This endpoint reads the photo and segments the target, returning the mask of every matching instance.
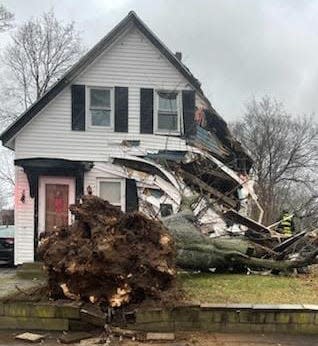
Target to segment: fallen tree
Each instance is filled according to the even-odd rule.
[[[59,229],[52,233],[44,234],[39,247],[39,254],[43,260],[49,276],[49,288],[51,297],[56,298],[66,297],[72,299],[89,301],[93,303],[105,303],[112,306],[119,306],[125,303],[142,301],[145,297],[160,298],[162,292],[172,287],[174,283],[176,274],[175,265],[175,252],[174,241],[161,223],[150,219],[141,213],[122,213],[118,208],[95,196],[84,196],[82,204],[71,205],[70,209],[76,220],[70,227]]]
[[[275,257],[280,255],[269,248],[260,245],[245,238],[210,238],[202,234],[195,225],[195,219],[191,210],[187,209],[179,213],[163,219],[164,225],[168,228],[169,232],[176,242],[177,252],[177,257],[176,262],[179,267],[186,269],[208,271],[212,268],[224,270],[231,268],[237,268],[248,267],[252,269],[270,269],[282,271],[288,271],[294,268],[300,268],[310,264],[314,263],[318,252],[317,248],[312,250],[303,256],[288,260],[286,259],[276,260]],[[261,258],[270,256],[272,258]]]
[[[309,252],[304,252],[293,260],[286,257],[277,260],[280,254],[273,249],[263,246],[244,237],[220,238],[210,238],[199,231],[195,224],[195,217],[192,211],[186,207],[183,211],[165,218],[161,221],[153,220],[140,213],[124,213],[104,200],[94,196],[85,196],[81,204],[72,205],[70,209],[76,220],[70,227],[60,229],[44,235],[40,244],[39,253],[43,260],[49,276],[50,295],[54,298],[66,297],[72,299],[89,301],[95,303],[105,303],[113,307],[132,302],[140,302],[148,297],[160,299],[164,292],[174,287],[176,275],[176,266],[185,269],[207,271],[213,268],[224,270],[231,268],[271,269],[281,271],[287,271],[293,268],[303,267],[315,261],[318,254],[317,248]],[[287,247],[282,247],[285,252]]]

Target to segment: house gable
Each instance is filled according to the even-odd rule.
[[[0,138],[5,145],[12,148],[12,143],[16,134],[27,124],[51,101],[67,86],[74,82],[77,77],[108,48],[126,32],[132,26],[137,27],[138,29],[161,53],[189,83],[202,97],[209,104],[208,100],[204,96],[200,88],[200,84],[196,78],[189,71],[174,55],[148,28],[137,16],[134,12],[130,12],[109,34],[96,45],[55,84],[37,101],[10,126],[2,133]]]
[[[192,90],[193,88],[188,81],[145,36],[136,26],[130,26],[122,36],[73,80],[72,85],[67,86],[26,126],[21,130],[16,138],[16,158],[45,157],[49,158],[58,157],[73,160],[86,160],[88,156],[90,160],[99,161],[107,160],[111,152],[120,153],[120,143],[124,140],[140,140],[139,150],[168,148],[172,150],[186,150],[185,140],[176,136],[171,136],[168,141],[165,136],[150,136],[141,133],[140,122],[140,107],[141,89],[148,88],[155,90],[161,89],[170,90],[178,90],[181,96],[183,90]],[[86,126],[85,131],[72,131],[72,89],[73,85],[81,85],[88,89],[89,87],[122,88],[128,88],[128,133],[122,133],[116,132],[112,129],[89,127],[89,119],[86,119]],[[89,112],[85,112],[87,117]]]

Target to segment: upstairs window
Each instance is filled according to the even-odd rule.
[[[112,90],[108,88],[89,88],[89,100],[90,122],[91,126],[95,126],[110,127],[112,126],[112,110],[113,106],[112,97]]]
[[[157,105],[156,120],[155,124],[156,128],[156,132],[165,133],[180,133],[180,113],[181,115],[180,106],[180,96],[178,92],[158,91],[156,95],[157,95]]]

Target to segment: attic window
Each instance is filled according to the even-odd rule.
[[[165,133],[179,133],[180,131],[180,97],[179,93],[174,91],[173,92],[169,91],[158,91],[156,95],[157,97],[157,110],[155,120],[156,132]]]
[[[91,126],[95,126],[110,127],[112,126],[112,107],[113,109],[112,100],[112,90],[108,88],[89,88],[89,104],[90,122]]]

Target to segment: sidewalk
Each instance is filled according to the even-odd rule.
[[[209,334],[199,333],[183,333],[178,335],[178,340],[172,343],[149,343],[133,342],[128,340],[118,343],[118,340],[113,342],[108,346],[115,346],[119,345],[126,346],[158,346],[162,345],[169,346],[240,346],[301,346],[313,346],[318,345],[318,336],[297,336],[275,335],[247,334],[225,334],[213,333]],[[9,345],[16,346],[21,346],[30,345],[30,343],[18,341],[13,338],[16,335],[20,333],[16,332],[14,333],[0,333],[0,346],[5,346]],[[47,346],[56,346],[61,344],[57,342],[57,339],[60,334],[49,334],[46,338],[43,344]],[[68,344],[70,345],[93,346],[93,343],[88,340],[84,340],[79,344]]]
[[[16,269],[1,267],[0,268],[0,300],[4,299],[5,297],[14,295],[15,294],[19,293],[19,290],[23,291],[29,289],[33,287],[37,287],[42,284],[43,284],[43,281],[39,280],[25,280],[17,277],[16,273]]]

